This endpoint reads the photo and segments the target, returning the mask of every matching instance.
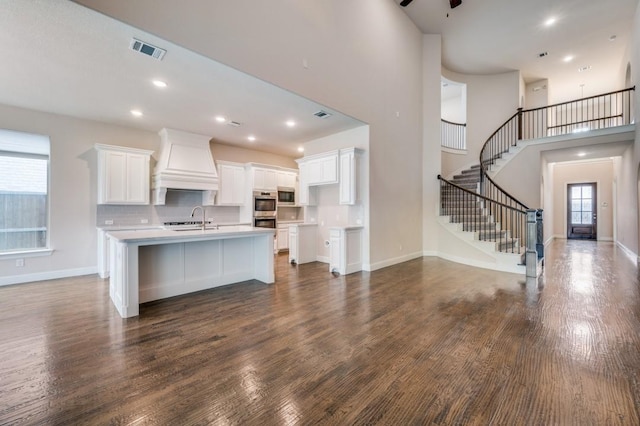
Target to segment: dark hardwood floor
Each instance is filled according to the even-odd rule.
[[[371,273],[333,277],[325,264],[288,265],[285,256],[278,256],[276,285],[248,282],[142,305],[139,318],[121,320],[108,297],[108,281],[91,276],[11,286],[0,288],[0,424],[160,424],[279,425],[302,424],[575,425],[640,425],[640,291],[637,266],[611,243],[556,241],[548,248],[543,279],[527,284],[521,276],[472,268],[433,258],[419,259]]]

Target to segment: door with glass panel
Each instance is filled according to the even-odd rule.
[[[569,184],[567,190],[568,207],[567,210],[567,238],[572,239],[582,239],[597,240],[597,216],[596,183],[582,183],[580,184]]]

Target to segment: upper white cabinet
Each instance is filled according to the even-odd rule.
[[[237,206],[244,205],[246,198],[246,188],[245,179],[246,174],[244,165],[236,163],[218,161],[217,164],[218,169],[219,185],[216,201],[216,205],[233,205]]]
[[[361,151],[353,147],[346,149],[341,149],[339,155],[340,178],[339,189],[339,204],[350,205],[356,204],[358,194],[357,193],[357,157]]]
[[[98,193],[97,200],[98,204],[150,204],[150,159],[153,151],[116,146],[97,144],[94,146],[98,152]]]
[[[306,160],[307,166],[307,185],[311,186],[338,183],[338,151],[332,151],[317,156],[313,156]]]
[[[356,204],[358,195],[357,168],[358,157],[362,150],[355,148],[347,148],[309,156],[296,160],[299,165],[300,175],[299,184],[299,203],[302,205],[313,205],[313,187],[322,185],[339,183],[339,203],[349,205]]]
[[[252,176],[253,188],[254,190],[275,191],[277,190],[278,182],[278,171],[274,169],[263,168],[261,167],[251,166],[250,171]]]
[[[277,186],[282,187],[295,188],[297,179],[297,173],[293,172],[283,171],[277,171]]]
[[[252,190],[269,191],[276,191],[278,187],[284,187],[295,188],[297,179],[297,172],[293,169],[289,169],[276,166],[271,166],[254,163],[249,163],[247,166],[248,173],[250,177],[249,179],[252,185]]]

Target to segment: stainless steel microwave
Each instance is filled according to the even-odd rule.
[[[288,187],[278,187],[277,192],[277,199],[278,205],[295,205],[296,200],[295,199],[295,189]]]

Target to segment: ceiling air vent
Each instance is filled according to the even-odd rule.
[[[130,44],[130,48],[135,51],[139,52],[152,57],[158,60],[162,60],[167,51],[165,50],[142,41],[135,38],[133,38]]]
[[[322,110],[319,111],[315,113],[314,112],[314,116],[325,119],[331,116],[332,114]]]
[[[242,124],[241,123],[234,121],[228,121],[227,124],[234,127],[238,127]]]

